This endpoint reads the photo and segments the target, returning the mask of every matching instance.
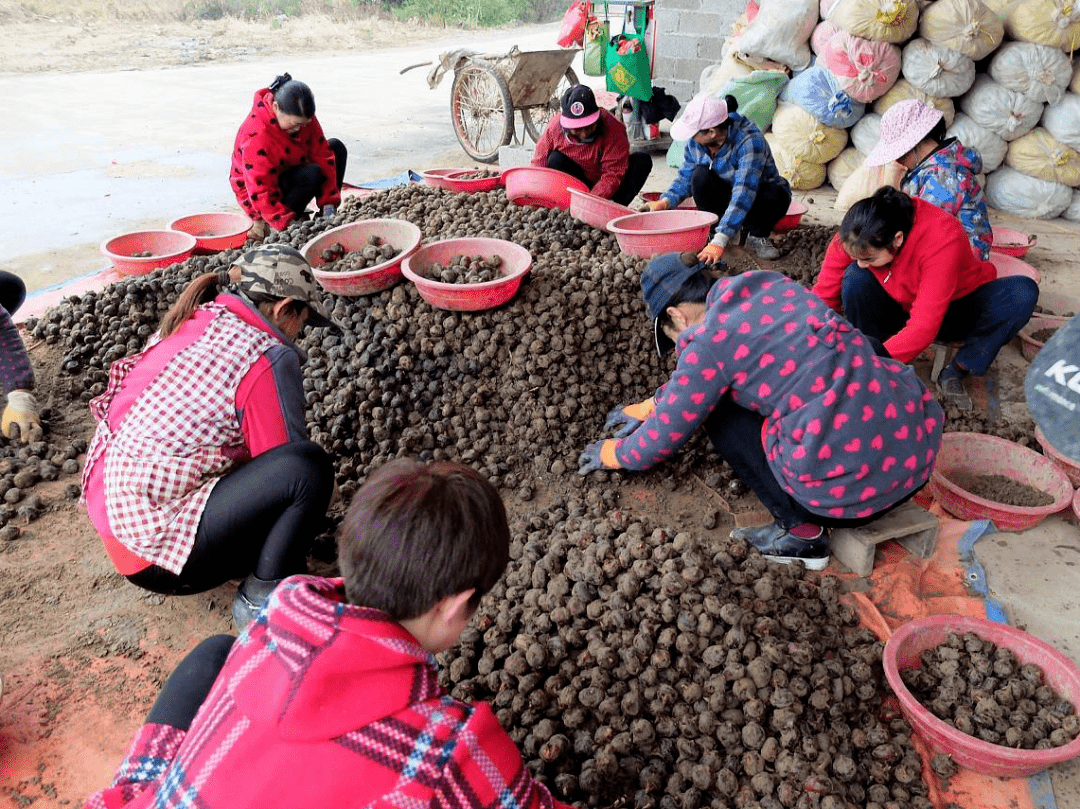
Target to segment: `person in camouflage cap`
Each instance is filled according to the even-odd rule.
[[[195,277],[163,319],[160,329],[141,352],[113,363],[106,391],[89,404],[98,425],[84,466],[83,501],[116,569],[134,584],[154,592],[173,595],[203,592],[234,579],[243,579],[233,603],[233,619],[241,630],[257,613],[281,578],[306,571],[306,548],[322,528],[333,491],[333,466],[326,452],[307,438],[301,366],[303,355],[293,343],[305,326],[333,326],[307,261],[291,246],[271,244],[245,251],[228,269]]]

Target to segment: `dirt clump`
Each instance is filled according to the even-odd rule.
[[[962,489],[980,498],[1015,507],[1035,508],[1049,505],[1054,502],[1054,497],[1046,492],[1007,476],[999,474],[983,474],[959,470],[953,470],[944,475],[953,483]]]

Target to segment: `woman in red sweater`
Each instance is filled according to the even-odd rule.
[[[1031,316],[1039,294],[1037,283],[1023,275],[998,278],[994,264],[974,257],[964,229],[953,216],[927,202],[888,186],[850,207],[829,247],[813,291],[866,335],[881,342],[891,357],[908,363],[934,341],[963,343],[954,360],[942,371],[937,384],[943,397],[964,409],[972,406],[962,381],[967,374],[985,375],[1001,347],[1013,339]]]
[[[347,151],[341,140],[326,138],[315,114],[315,101],[311,90],[305,83],[293,80],[287,73],[277,77],[270,86],[256,91],[251,111],[236,135],[231,165],[230,182],[239,203],[265,237],[267,225],[278,231],[285,229],[294,220],[303,217],[306,208],[313,198],[325,216],[333,216],[341,199],[340,192],[346,167]]]

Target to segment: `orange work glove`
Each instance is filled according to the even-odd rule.
[[[697,256],[698,260],[704,264],[711,265],[720,261],[724,253],[724,247],[715,243],[709,243]]]

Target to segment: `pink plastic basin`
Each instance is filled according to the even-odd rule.
[[[1028,322],[1018,334],[1021,345],[1021,352],[1023,357],[1030,362],[1035,358],[1044,345],[1044,341],[1035,338],[1034,334],[1048,328],[1060,328],[1070,319],[1060,316],[1037,313],[1032,315]]]
[[[659,200],[662,195],[660,192],[643,192],[639,195],[648,202],[654,202]],[[692,197],[688,197],[679,204],[678,208],[696,209],[697,207]]]
[[[1047,643],[1021,630],[985,619],[960,615],[933,615],[905,623],[888,639],[883,652],[883,667],[890,686],[897,696],[903,711],[916,733],[936,751],[950,755],[958,765],[983,774],[1010,778],[1028,776],[1080,755],[1080,737],[1060,747],[1042,750],[1023,750],[990,743],[963,733],[935,716],[919,702],[903,683],[899,672],[918,666],[920,653],[944,643],[949,632],[974,632],[983,639],[1011,650],[1021,664],[1032,663],[1040,667],[1045,683],[1074,705],[1080,705],[1080,670],[1067,658]]]
[[[103,242],[100,248],[102,253],[111,260],[116,272],[122,275],[146,275],[157,268],[183,261],[190,257],[195,249],[197,241],[195,236],[175,230],[168,229],[131,232],[114,237]],[[136,256],[132,254],[150,252],[149,256]]]
[[[930,491],[947,511],[964,520],[990,519],[999,530],[1017,532],[1033,527],[1050,515],[1068,508],[1074,492],[1068,478],[1058,465],[1044,455],[1002,438],[980,433],[947,432],[943,436],[941,446],[930,481]],[[1000,474],[1050,494],[1054,499],[1050,505],[1038,507],[1013,506],[982,498],[962,488],[946,476],[954,472],[984,475]]]
[[[791,230],[798,226],[802,217],[808,210],[808,206],[801,202],[793,199],[790,204],[787,212],[776,224],[773,228],[773,232],[786,232]]]
[[[322,287],[331,293],[344,296],[361,296],[375,293],[399,283],[403,278],[401,268],[403,260],[418,249],[421,241],[421,231],[417,226],[405,220],[389,219],[370,219],[339,226],[325,232],[311,240],[303,247],[302,252],[312,268],[313,274]],[[368,244],[368,238],[374,234],[400,251],[396,256],[380,264],[361,270],[338,272],[321,269],[327,262],[322,256],[322,251],[339,242],[348,253],[359,250]]]
[[[420,176],[424,179],[424,183],[449,190],[453,190],[448,176],[458,173],[469,171],[468,167],[452,167],[450,168],[438,168],[428,169],[420,172]]]
[[[243,213],[227,212],[213,212],[189,215],[175,219],[168,224],[169,229],[191,234],[196,237],[196,252],[205,254],[243,246],[253,224],[252,220]]]
[[[568,209],[570,205],[570,188],[588,192],[587,186],[578,180],[562,172],[544,167],[521,166],[507,169],[502,172],[502,177],[508,199],[519,205],[530,205],[538,207]]]
[[[489,177],[471,178],[467,176],[485,170],[475,169],[466,169],[446,176],[445,181],[450,189],[458,192],[475,193],[489,191],[501,186],[503,182],[501,172]]]
[[[1049,443],[1042,431],[1036,425],[1034,434],[1045,455],[1056,463],[1062,470],[1074,488],[1080,488],[1080,462],[1064,455]]]
[[[648,258],[661,253],[691,251],[697,252],[704,248],[708,240],[711,226],[718,221],[717,215],[707,211],[676,209],[672,210],[637,213],[617,218],[608,223],[608,230],[614,234],[623,253],[639,257]]]
[[[1033,279],[1037,284],[1041,279],[1041,275],[1034,267],[1014,256],[1003,253],[991,251],[989,260],[996,268],[998,278],[1020,275]]]
[[[601,230],[607,230],[608,223],[613,219],[635,213],[630,208],[611,201],[577,189],[570,189],[570,214],[575,218]]]
[[[1022,258],[1037,242],[1037,236],[1027,234],[1022,231],[1005,227],[992,227],[992,242],[991,249],[992,253],[998,253]]]
[[[439,241],[426,245],[407,257],[402,265],[402,274],[413,282],[422,298],[434,307],[462,311],[478,311],[497,307],[511,300],[517,292],[524,277],[531,270],[532,258],[528,250],[512,242],[488,238],[460,238]],[[500,278],[484,283],[446,283],[432,280],[425,275],[432,264],[446,264],[458,255],[500,256],[503,260]]]

